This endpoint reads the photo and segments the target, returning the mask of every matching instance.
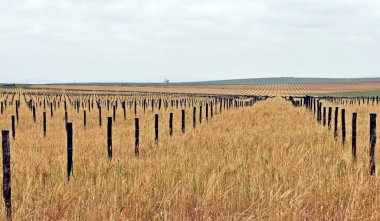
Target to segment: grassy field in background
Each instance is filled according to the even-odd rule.
[[[380,90],[377,90],[373,91],[354,91],[350,92],[336,93],[331,93],[313,94],[310,95],[314,96],[321,96],[338,97],[358,97],[365,96],[363,97],[370,96],[380,96]]]

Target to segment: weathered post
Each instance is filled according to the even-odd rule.
[[[44,137],[46,137],[46,112],[43,112],[43,129]]]
[[[32,107],[33,117],[34,123],[36,123],[36,111],[35,106]]]
[[[197,127],[196,126],[196,107],[193,107],[193,128]]]
[[[122,104],[123,112],[124,120],[126,120],[126,105],[125,100]]]
[[[356,137],[357,131],[356,129],[357,125],[357,113],[353,113],[352,120],[352,153],[354,163],[356,160],[356,153],[357,141]]]
[[[102,109],[100,105],[99,104],[98,110],[99,108],[99,125],[101,128],[102,124]]]
[[[171,137],[173,134],[173,113],[170,113],[169,120],[169,133]]]
[[[11,193],[11,175],[10,150],[9,131],[4,130],[3,132],[2,130],[2,143],[3,163],[3,195],[6,211],[7,220],[10,221],[12,220],[12,214]]]
[[[158,126],[158,114],[155,114],[155,143],[157,146],[158,142],[158,131],[159,133]]]
[[[108,117],[107,132],[107,140],[108,156],[109,160],[113,159],[112,158],[112,117]]]
[[[346,139],[346,130],[345,115],[345,109],[342,109],[341,112],[341,118],[342,134],[342,142],[344,146]]]
[[[371,175],[375,175],[375,154],[376,136],[376,114],[372,113],[371,115],[370,113],[370,152],[370,173]]]
[[[139,155],[139,118],[135,118],[135,157],[138,157]]]
[[[116,107],[117,106],[113,105],[113,121],[115,124],[116,116]]]
[[[199,122],[201,125],[202,121],[202,106],[200,106],[199,111]]]
[[[137,109],[136,98],[134,101],[134,111],[136,117],[137,114]]]
[[[50,103],[50,106],[51,118],[53,117],[53,103]]]
[[[332,107],[329,107],[328,110],[328,129],[330,130],[331,129],[331,125],[332,113]]]
[[[206,121],[208,121],[208,111],[209,107],[208,103],[206,103]]]
[[[68,123],[66,124],[67,136],[67,177],[69,182],[70,180],[70,175],[72,174],[73,170],[73,162],[72,158],[73,152],[73,134],[72,123]]]
[[[182,130],[182,133],[185,133],[185,110],[182,110],[182,128],[181,126]]]
[[[18,103],[16,100],[16,117],[17,125],[19,122],[19,114],[18,107]]]
[[[87,123],[86,118],[86,110],[84,110],[83,115],[83,119],[84,129],[86,129],[86,121]]]
[[[323,125],[325,128],[326,124],[326,107],[323,107]]]
[[[211,101],[210,108],[211,118],[213,118],[213,103]]]
[[[14,141],[15,139],[16,132],[15,129],[15,116],[13,115],[11,116],[12,124],[12,137]]]

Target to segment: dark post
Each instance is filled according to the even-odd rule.
[[[210,108],[211,118],[213,118],[213,103],[211,101],[211,103],[210,106],[211,104]]]
[[[107,134],[107,141],[108,153],[108,157],[111,161],[112,157],[112,117],[108,117]]]
[[[83,115],[83,119],[84,127],[86,130],[86,110],[84,110]]]
[[[36,113],[35,106],[33,106],[32,108],[33,114],[33,118],[35,124],[36,121]]]
[[[182,132],[185,133],[185,110],[182,110],[182,126],[181,129],[182,127]]]
[[[116,107],[117,106],[113,105],[113,122],[115,122],[116,118]]]
[[[102,109],[100,105],[99,106],[98,110],[99,108],[99,126],[102,126],[102,113],[101,109]]]
[[[16,117],[17,125],[19,122],[19,114],[18,107],[18,103],[16,100]]]
[[[123,112],[124,120],[126,120],[126,106],[125,108],[126,102],[123,102],[122,104]]]
[[[326,126],[326,107],[323,107],[323,126]]]
[[[43,129],[44,137],[46,137],[46,112],[43,112]]]
[[[375,175],[375,154],[376,136],[376,114],[372,114],[374,113],[370,114],[370,173],[371,175]]]
[[[135,98],[134,105],[134,111],[136,117],[137,114],[137,107],[136,100]]]
[[[332,107],[329,107],[328,110],[328,129],[331,129],[331,123],[332,111]]]
[[[342,109],[341,114],[342,134],[342,143],[345,144],[346,138],[346,132],[345,117],[345,109]]]
[[[354,162],[356,161],[356,149],[357,145],[356,136],[357,117],[357,113],[353,113],[352,120],[352,154]]]
[[[202,121],[202,106],[200,106],[199,110],[200,108],[199,112],[200,110],[199,115],[199,122],[201,125]]]
[[[171,137],[173,133],[173,113],[170,113],[169,122],[169,133]]]
[[[159,133],[158,128],[158,114],[155,114],[155,144],[158,144],[158,131]]]
[[[67,174],[68,182],[70,179],[70,175],[72,174],[73,170],[73,162],[72,158],[73,152],[73,136],[72,123],[68,123],[66,124],[67,136]]]
[[[53,117],[53,103],[50,103],[50,107],[51,117]]]
[[[135,157],[138,157],[139,155],[139,118],[135,118]]]
[[[207,102],[206,104],[206,121],[208,121],[208,110],[209,106]]]
[[[11,221],[12,219],[12,215],[11,194],[11,174],[10,153],[10,146],[9,135],[9,131],[2,131],[2,143],[3,163],[3,196],[6,209],[6,212],[7,220]]]
[[[334,139],[337,139],[337,133],[338,119],[338,107],[335,107],[335,111],[334,126]]]
[[[193,128],[197,127],[196,126],[196,107],[193,107]]]

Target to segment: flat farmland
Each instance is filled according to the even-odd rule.
[[[260,95],[275,96],[294,95],[317,94],[331,94],[353,92],[380,91],[380,82],[342,82],[340,83],[307,83],[267,84],[237,84],[215,85],[213,84],[207,85],[135,85],[109,84],[105,85],[87,84],[49,84],[47,85],[39,84],[31,86],[32,88],[49,89],[78,90],[112,91],[127,92],[139,92],[162,93],[198,94],[230,95]]]

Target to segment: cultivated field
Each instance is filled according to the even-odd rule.
[[[263,220],[294,220],[327,219],[346,220],[379,219],[380,199],[377,172],[371,177],[369,169],[369,114],[379,112],[380,106],[376,100],[346,100],[319,100],[322,107],[339,107],[337,136],[334,140],[333,130],[316,121],[316,113],[305,108],[304,98],[294,98],[304,106],[296,106],[282,97],[271,98],[256,96],[207,96],[191,95],[192,89],[185,95],[125,93],[89,91],[13,89],[1,91],[0,102],[3,111],[0,115],[0,130],[10,130],[12,204],[13,220]],[[73,125],[73,169],[68,181],[67,121]],[[357,112],[357,159],[353,161],[351,143],[351,117],[353,112]],[[341,108],[346,109],[346,141],[343,146],[342,137]],[[109,155],[108,124],[112,127],[112,159]],[[139,119],[138,154],[136,156],[136,118]],[[155,139],[155,117],[157,113],[159,130],[157,145]],[[4,204],[0,209],[1,219],[5,219],[6,210]],[[173,132],[170,136],[170,113],[173,114]],[[182,109],[185,114],[185,132],[182,131]],[[12,116],[14,116],[15,139],[12,138]],[[44,135],[43,116],[46,112],[46,136]],[[196,111],[194,129],[194,106]],[[80,89],[101,89],[84,87]],[[86,124],[83,122],[86,110]],[[99,119],[101,113],[101,126]]]
[[[81,85],[33,85],[34,88],[61,89],[91,90],[104,91],[144,92],[176,93],[189,94],[187,93],[197,94],[205,94],[228,95],[259,95],[276,96],[293,95],[316,94],[330,94],[346,92],[376,91],[380,91],[380,81],[376,82],[364,82],[332,83],[310,83],[270,84],[252,84],[230,85],[186,85],[182,86],[178,85],[162,86],[135,86],[127,85],[123,86],[119,85]]]

